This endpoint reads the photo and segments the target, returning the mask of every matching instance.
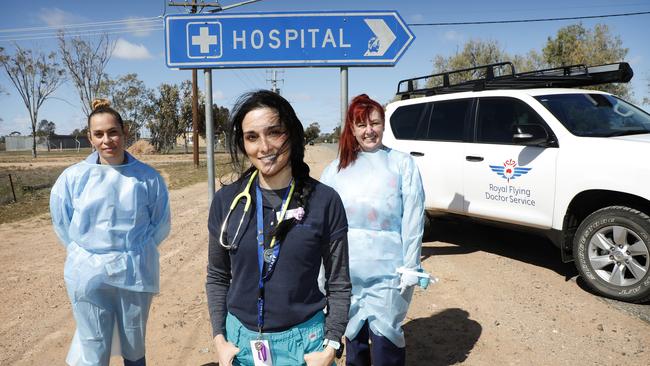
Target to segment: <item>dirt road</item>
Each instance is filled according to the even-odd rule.
[[[417,290],[404,327],[407,335],[407,359],[409,365],[447,365],[456,364],[479,365],[647,365],[650,325],[627,311],[586,292],[575,279],[575,272],[570,265],[561,264],[558,253],[549,243],[533,237],[465,223],[442,222],[435,225],[434,241],[423,244],[423,266],[442,280],[425,291]],[[2,304],[0,308],[0,365],[62,365],[75,327],[63,282],[64,250],[53,235],[48,215],[14,223],[0,225],[0,288]],[[207,256],[207,184],[200,184],[171,192],[173,219],[171,236],[161,245],[161,294],[154,299],[148,327],[147,356],[150,365],[215,365],[204,287]],[[316,176],[334,156],[334,149],[318,146],[310,146],[306,157]],[[114,358],[111,365],[121,365],[121,360]]]

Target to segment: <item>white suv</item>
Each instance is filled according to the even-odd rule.
[[[482,70],[482,78],[451,85],[454,72],[401,81],[397,93],[408,99],[390,103],[386,109],[387,123],[384,140],[386,145],[411,154],[418,164],[426,194],[426,209],[429,215],[454,214],[531,228],[544,233],[560,248],[564,262],[574,260],[581,275],[595,291],[605,296],[631,302],[650,301],[650,124],[650,114],[610,94],[599,91],[552,87],[595,84],[614,81],[628,81],[633,74],[627,63],[595,67],[574,66],[522,74],[514,74],[494,77],[493,64],[469,70]],[[442,87],[413,89],[416,80],[443,76]],[[431,95],[411,99],[416,94]]]

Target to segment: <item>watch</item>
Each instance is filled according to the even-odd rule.
[[[340,342],[328,339],[324,339],[323,344],[323,348],[328,347],[328,346],[334,349],[335,351],[336,358],[341,358],[341,357],[343,353],[343,346]]]

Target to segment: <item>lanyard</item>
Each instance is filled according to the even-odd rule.
[[[256,186],[256,199],[257,233],[257,255],[259,272],[257,309],[258,329],[261,336],[264,320],[264,284],[271,276],[279,255],[280,247],[280,243],[275,241],[277,237],[273,236],[269,248],[264,249],[264,227],[263,216],[262,193],[258,183]],[[295,186],[293,179],[292,179],[290,187],[285,194],[281,207],[282,207],[280,217],[277,224],[279,225],[284,218]],[[264,263],[267,263],[266,271],[264,271]]]

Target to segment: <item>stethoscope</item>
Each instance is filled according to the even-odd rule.
[[[252,199],[250,193],[250,189],[259,171],[255,170],[251,175],[243,191],[234,197],[229,208],[229,210],[222,224],[219,238],[219,242],[221,246],[228,250],[237,248],[237,237],[247,213],[251,205]],[[223,241],[226,236],[226,228],[231,214],[242,199],[244,200],[244,209],[231,244],[227,244],[227,240]],[[292,179],[288,195],[289,199],[286,199],[283,205],[279,221],[282,221],[287,210],[289,202],[295,188],[294,180]],[[274,236],[270,245],[271,249],[275,245],[275,238]]]

